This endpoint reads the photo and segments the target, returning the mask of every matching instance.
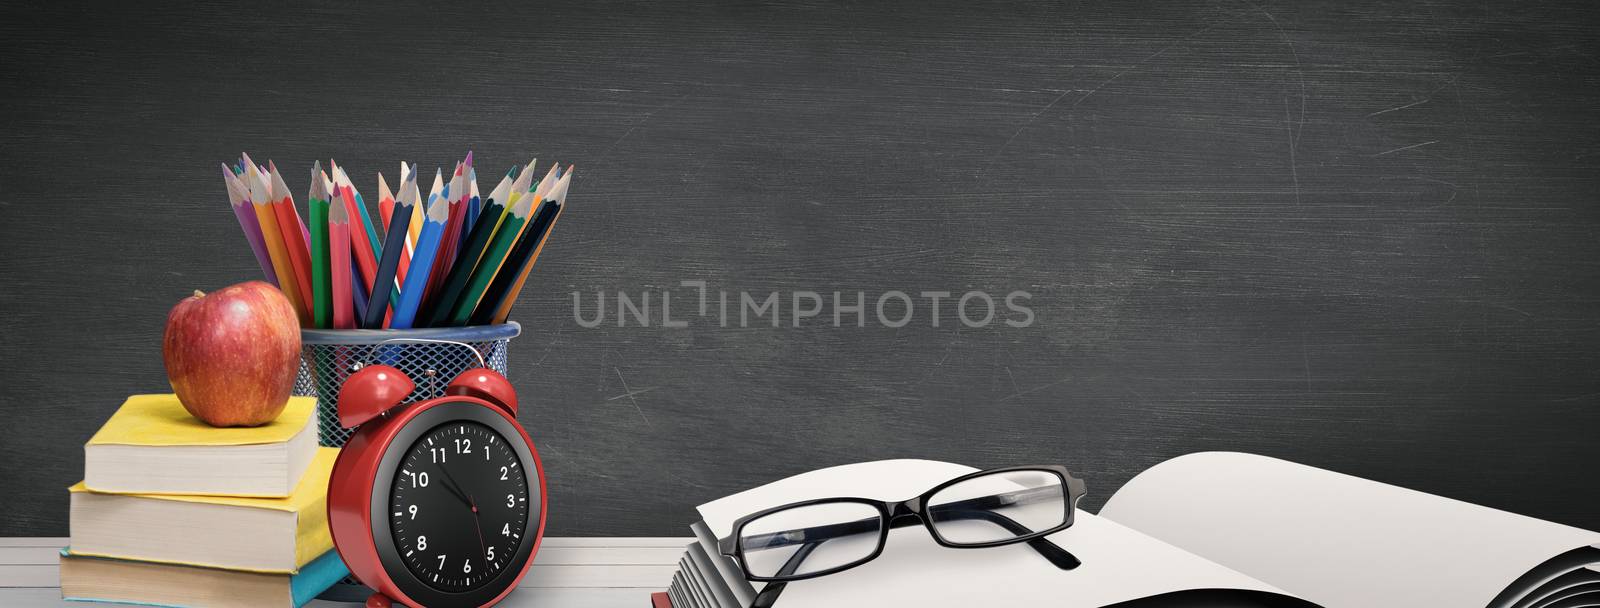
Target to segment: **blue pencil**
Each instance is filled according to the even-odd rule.
[[[467,193],[468,198],[464,224],[463,225],[464,230],[468,227],[474,226],[481,211],[481,199],[478,193],[475,169],[469,167],[467,174]],[[461,239],[461,245],[465,247],[465,239]]]
[[[366,288],[362,283],[360,279],[359,272],[353,260],[351,265],[352,267],[351,282],[352,287],[351,292],[354,305],[355,318],[364,318],[366,314],[368,298],[366,292]]]
[[[370,293],[372,294],[362,325],[366,329],[381,329],[383,320],[389,305],[392,292],[396,291],[393,285],[400,255],[404,249],[408,225],[407,218],[411,217],[412,201],[416,200],[414,183],[408,182],[402,188],[402,194],[396,201],[391,213],[388,231]]]
[[[444,228],[449,216],[448,206],[445,198],[430,196],[431,201],[413,253],[412,262],[405,281],[400,291],[400,299],[395,305],[391,329],[407,329],[413,327],[418,309],[427,286]],[[410,188],[412,200],[416,201],[417,191],[414,185]]]

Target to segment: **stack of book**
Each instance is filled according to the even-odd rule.
[[[294,396],[276,421],[254,428],[212,428],[189,415],[174,395],[132,395],[85,446],[85,480],[71,487],[70,546],[62,551],[60,579],[64,599],[170,606],[257,606],[279,608],[300,607],[349,573],[333,547],[326,517],[326,491],[337,449],[318,447],[314,398]]]

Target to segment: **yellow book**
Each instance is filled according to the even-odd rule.
[[[96,492],[148,494],[184,494],[285,497],[295,488],[317,450],[316,399],[311,397],[292,397],[277,420],[258,427],[215,428],[191,416],[173,394],[132,395],[85,445],[85,486]]]
[[[326,499],[329,476],[339,450],[321,447],[293,493],[288,498],[266,498],[172,495],[111,494],[91,491],[81,482],[70,488],[71,554],[259,572],[293,573],[333,547],[327,521]]]

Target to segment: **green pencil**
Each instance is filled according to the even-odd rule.
[[[522,196],[505,217],[500,227],[495,232],[492,240],[472,274],[465,290],[456,301],[450,319],[450,325],[460,326],[466,323],[517,239],[520,235],[532,208],[538,197],[530,193]],[[447,305],[441,301],[440,306]]]
[[[319,160],[313,169],[311,177],[312,184],[308,198],[310,221],[309,226],[314,306],[313,317],[315,328],[331,328],[332,300],[332,290],[330,260],[329,215],[329,200]]]

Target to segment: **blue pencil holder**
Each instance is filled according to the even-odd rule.
[[[461,372],[484,364],[503,375],[507,373],[507,353],[510,340],[521,334],[521,326],[514,321],[501,324],[461,327],[396,330],[347,330],[303,329],[301,363],[294,389],[294,395],[316,397],[320,445],[341,448],[355,430],[343,428],[338,423],[337,404],[342,385],[351,373],[365,365],[382,364],[397,368],[413,380],[416,386],[407,403],[442,396],[446,384]]]

